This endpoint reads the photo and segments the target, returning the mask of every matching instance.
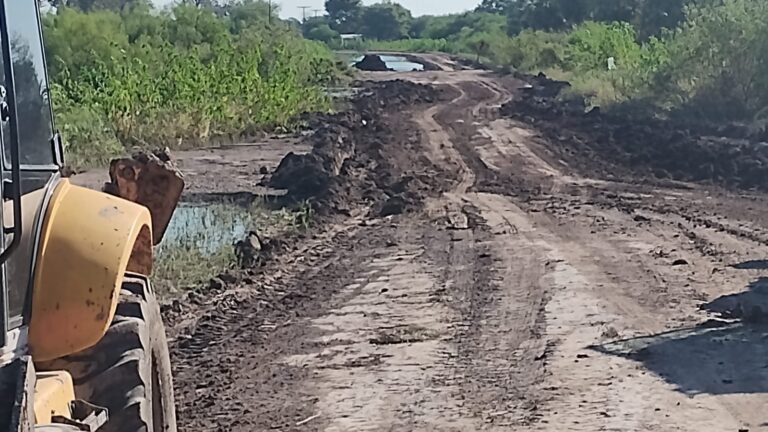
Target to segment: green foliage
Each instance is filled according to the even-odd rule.
[[[380,3],[369,7],[365,8],[362,14],[362,32],[367,38],[381,40],[391,40],[403,38],[408,35],[408,31],[412,17],[409,11],[397,3]]]
[[[269,25],[268,6],[260,1],[244,0],[228,4],[225,14],[217,15],[212,10],[181,4],[164,13],[139,4],[118,14],[106,11],[82,12],[61,6],[55,15],[45,16],[44,32],[58,122],[62,127],[71,160],[82,165],[99,164],[126,146],[152,146],[189,147],[207,143],[215,137],[235,138],[259,129],[291,127],[291,119],[301,112],[329,109],[329,101],[322,88],[335,80],[338,73],[332,54],[324,45],[303,39],[294,29],[279,22]]]
[[[621,69],[635,67],[639,61],[640,46],[635,42],[636,36],[634,28],[628,23],[620,22],[609,24],[605,24],[594,22],[587,22],[575,28],[568,36],[565,61],[569,69],[577,71],[589,71],[607,69],[607,60],[614,57],[616,66]]]
[[[485,33],[500,34],[506,32],[506,22],[503,16],[490,13],[476,12],[434,17],[429,17],[423,25],[424,29],[421,33],[413,36],[436,39],[457,39],[463,36],[470,36],[476,33]]]
[[[768,105],[768,25],[764,18],[768,12],[768,2],[761,0],[726,0],[721,4],[692,7],[689,11],[687,22],[668,40],[669,61],[659,72],[657,82],[660,97],[666,104],[683,106],[699,115],[715,118],[743,119],[761,111]]]
[[[327,24],[321,24],[310,29],[306,33],[306,37],[312,40],[323,42],[329,45],[338,44],[340,36],[340,34],[334,30]]]
[[[480,4],[476,9],[477,12],[487,12],[491,13],[504,14],[511,7],[515,0],[482,0]]]
[[[332,28],[340,33],[359,33],[361,24],[361,20],[363,9],[361,0],[325,0],[325,6],[330,22]]]
[[[182,204],[177,210],[162,243],[158,247],[152,275],[155,286],[162,295],[167,295],[198,286],[230,268],[237,261],[233,245],[235,241],[241,240],[246,231],[253,230],[268,238],[274,238],[291,232],[304,231],[312,227],[314,216],[314,210],[309,202],[303,202],[293,210],[283,209],[277,211],[269,210],[260,200],[246,206],[233,203],[211,203],[198,207]],[[201,266],[201,261],[207,264]]]
[[[68,157],[67,163],[72,167],[105,166],[110,159],[123,153],[123,147],[117,139],[112,126],[101,113],[88,106],[76,104],[63,96],[63,91],[59,85],[54,84],[51,88],[59,127],[63,136],[75,138],[64,141],[65,151]]]
[[[311,202],[307,201],[302,201],[292,214],[291,227],[296,230],[301,231],[306,231],[311,227],[314,220],[315,212]]]
[[[658,72],[668,64],[670,56],[666,44],[659,39],[651,38],[645,43],[637,42],[635,30],[629,23],[601,23],[588,21],[576,27],[569,33],[554,33],[526,30],[512,39],[515,53],[511,64],[519,69],[531,72],[546,71],[573,82],[572,92],[584,95],[594,103],[602,105],[640,97],[646,98],[653,89]],[[609,71],[609,58],[613,58],[614,69]]]
[[[608,22],[627,22],[633,24],[642,39],[660,35],[664,29],[674,29],[685,20],[685,7],[691,5],[719,4],[721,0],[484,0],[476,10],[507,14],[509,35],[515,35],[526,29],[554,31],[567,31],[572,27],[587,21]]]
[[[367,45],[367,49],[386,51],[392,51],[413,52],[420,53],[435,52],[458,53],[457,48],[444,39],[403,39],[391,41],[373,41]]]
[[[565,56],[566,42],[566,35],[563,33],[551,33],[535,30],[526,30],[511,39],[510,45],[509,64],[517,69],[525,71],[536,71],[558,67],[562,67]]]
[[[45,47],[49,65],[49,73],[54,80],[63,76],[67,76],[73,79],[80,80],[80,74],[87,75],[88,71],[93,68],[95,59],[108,59],[120,56],[122,51],[128,48],[129,43],[127,35],[123,30],[120,16],[111,12],[100,11],[86,14],[69,8],[60,8],[56,15],[45,15],[43,22],[43,32],[45,40]]]

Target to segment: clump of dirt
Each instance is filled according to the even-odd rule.
[[[456,56],[452,56],[451,59],[459,65],[463,67],[463,69],[491,70],[489,66],[481,62],[476,59],[473,59],[465,57]]]
[[[269,186],[280,189],[286,189],[291,196],[298,201],[321,195],[327,192],[331,178],[339,175],[344,161],[354,153],[354,140],[351,135],[360,126],[364,127],[367,122],[365,113],[357,112],[344,112],[330,118],[328,123],[319,127],[310,138],[313,143],[312,151],[307,154],[299,155],[292,152],[286,155],[281,161],[269,180]]]
[[[402,54],[402,57],[406,58],[410,62],[420,64],[423,66],[423,71],[440,71],[443,69],[435,63],[428,60],[427,59],[417,55],[407,54]]]
[[[732,188],[768,190],[768,146],[760,135],[749,135],[744,129],[730,125],[707,125],[684,121],[656,118],[643,114],[605,113],[596,108],[587,113],[582,101],[561,101],[558,96],[567,83],[551,80],[541,75],[536,77],[527,77],[530,86],[522,91],[515,99],[503,105],[501,111],[503,115],[534,124],[547,140],[554,158],[569,161],[570,167],[589,175],[612,179],[630,175],[651,178],[710,183]]]
[[[357,69],[365,71],[393,71],[386,64],[379,55],[369,54],[364,56],[362,60],[354,64]]]
[[[267,182],[268,187],[287,190],[287,199],[295,201],[311,200],[319,214],[347,213],[352,205],[362,202],[367,203],[380,215],[396,214],[417,207],[430,188],[422,181],[430,176],[420,167],[397,166],[388,153],[394,148],[399,153],[420,143],[420,134],[415,126],[393,119],[407,106],[434,102],[441,97],[441,92],[433,87],[400,80],[391,81],[354,83],[363,89],[351,102],[348,110],[323,117],[324,122],[308,138],[313,150],[305,155],[287,154]],[[421,172],[408,172],[409,169]]]

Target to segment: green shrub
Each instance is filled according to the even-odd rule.
[[[576,71],[587,71],[608,70],[608,58],[614,58],[617,69],[628,69],[636,66],[639,62],[640,46],[636,41],[636,35],[632,26],[627,23],[609,23],[586,22],[573,29],[568,36],[565,57],[566,68]]]
[[[387,51],[418,52],[416,53],[437,52],[444,52],[448,53],[455,52],[455,47],[450,44],[446,39],[403,39],[392,41],[371,41],[368,46],[369,49]]]
[[[698,115],[716,119],[748,119],[768,105],[768,23],[764,18],[768,13],[768,3],[764,1],[744,0],[727,0],[719,4],[689,8],[687,21],[669,39],[667,46],[669,61],[661,67],[655,83],[660,102],[673,107],[680,106]]]
[[[542,31],[530,30],[525,30],[510,40],[510,45],[509,64],[520,70],[527,71],[537,71],[545,69],[562,67],[565,54],[565,46],[566,35],[561,33],[551,33]]]
[[[259,129],[291,128],[292,119],[302,112],[330,109],[330,102],[322,89],[336,80],[339,70],[332,54],[323,44],[303,39],[294,29],[278,21],[272,26],[262,19],[244,20],[258,11],[263,2],[246,1],[229,5],[231,13],[218,15],[211,10],[183,4],[164,12],[138,7],[119,13],[103,11],[85,13],[64,7],[45,17],[46,50],[58,99],[56,114],[68,144],[68,155],[79,164],[98,164],[117,151],[116,141],[123,146],[167,146],[174,148],[199,146],[217,137],[235,138]]]

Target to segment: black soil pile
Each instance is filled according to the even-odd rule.
[[[762,133],[753,133],[743,126],[703,124],[696,122],[655,118],[642,114],[603,113],[598,108],[585,113],[584,103],[559,101],[556,96],[569,84],[551,80],[541,75],[536,77],[526,77],[531,86],[501,108],[503,115],[535,125],[548,142],[548,148],[556,159],[567,160],[570,167],[589,175],[595,175],[608,179],[615,179],[630,175],[651,178],[710,183],[732,188],[768,190],[768,146]]]
[[[370,205],[380,215],[401,213],[419,205],[422,199],[431,189],[428,167],[394,163],[391,153],[406,153],[421,143],[421,135],[417,128],[397,117],[411,107],[434,102],[440,98],[440,91],[430,86],[397,80],[393,81],[356,83],[364,89],[352,101],[349,109],[340,113],[324,116],[313,134],[305,138],[311,141],[312,152],[300,155],[290,153],[281,162],[267,183],[271,188],[285,189],[289,200],[298,201],[311,200],[319,213],[347,213],[352,206],[362,203]]]
[[[365,71],[375,71],[373,72],[382,71],[389,71],[393,70],[389,68],[379,55],[369,54],[364,56],[362,60],[354,64],[357,69]]]

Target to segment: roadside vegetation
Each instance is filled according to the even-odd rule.
[[[474,11],[456,15],[414,17],[399,4],[389,2],[364,7],[359,0],[327,0],[325,16],[308,19],[304,26],[304,36],[323,41],[333,48],[340,47],[339,33],[361,33],[366,39],[347,48],[423,52],[440,51],[471,59],[499,69],[537,73],[544,72],[551,77],[571,81],[570,97],[584,97],[591,105],[644,107],[658,112],[677,113],[704,119],[752,122],[760,127],[768,116],[768,67],[766,53],[768,49],[768,0],[483,0]]]
[[[162,10],[154,8],[147,0],[70,0],[65,5],[55,1],[43,16],[45,41],[57,121],[67,144],[68,162],[76,168],[105,164],[113,156],[133,147],[166,146],[177,149],[205,145],[214,140],[236,139],[267,129],[288,128],[298,113],[329,110],[329,101],[323,89],[337,78],[339,70],[332,53],[324,44],[303,39],[295,22],[281,21],[267,2],[258,0],[236,0],[225,4],[181,3]]]
[[[255,229],[265,238],[273,238],[288,234],[307,231],[313,224],[313,210],[308,202],[300,203],[294,207],[277,210],[268,208],[263,202],[257,200],[251,204],[243,205],[232,202],[193,204],[186,203],[176,210],[175,222],[170,228],[156,253],[153,275],[153,281],[158,291],[164,297],[172,297],[180,292],[197,287],[238,264],[234,246],[235,242],[245,239],[249,230]]]

